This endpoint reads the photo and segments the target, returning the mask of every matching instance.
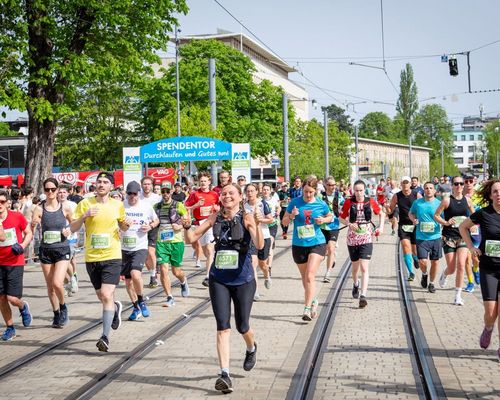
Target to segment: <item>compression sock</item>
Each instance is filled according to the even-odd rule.
[[[103,310],[103,334],[104,336],[109,337],[111,327],[115,313],[115,310],[105,310],[107,309]]]
[[[414,273],[413,270],[413,259],[412,254],[406,254],[404,255],[404,259],[407,269],[408,269],[408,273]]]

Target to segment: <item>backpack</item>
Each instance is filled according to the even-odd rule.
[[[355,223],[357,218],[357,204],[355,196],[352,196],[350,200],[351,202],[349,216],[349,222],[351,223]],[[370,199],[365,199],[363,206],[364,217],[366,221],[367,222],[371,222],[372,215],[372,211],[370,203]]]

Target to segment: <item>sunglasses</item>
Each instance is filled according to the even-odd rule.
[[[170,189],[161,189],[161,193],[164,194],[170,194],[171,190],[170,192]]]
[[[127,192],[127,195],[131,196],[135,196],[139,194],[138,193],[132,192]]]
[[[472,184],[474,181],[472,179],[468,179],[464,181],[466,184]]]
[[[456,186],[463,186],[464,184],[464,182],[454,182],[453,185]]]
[[[57,191],[57,188],[53,187],[55,188],[44,188],[44,190],[46,193],[51,192],[53,193]]]
[[[8,200],[0,200],[0,204],[6,204]]]

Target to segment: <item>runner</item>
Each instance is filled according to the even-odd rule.
[[[68,310],[64,298],[64,280],[69,267],[71,255],[70,244],[68,238],[72,234],[69,225],[72,220],[73,212],[69,204],[63,204],[58,201],[58,181],[52,177],[46,179],[43,183],[44,191],[47,197],[34,211],[32,221],[32,227],[35,228],[40,222],[41,226],[41,242],[39,250],[39,258],[46,283],[48,295],[54,314],[52,325],[53,328],[63,328],[69,321]]]
[[[458,227],[467,217],[475,211],[471,201],[463,196],[464,182],[462,176],[457,176],[452,179],[452,194],[449,196],[444,196],[434,216],[435,220],[443,226],[443,249],[445,256],[447,267],[442,273],[439,280],[440,287],[444,288],[446,285],[447,276],[456,272],[455,283],[455,294],[454,305],[464,305],[461,295],[464,274],[464,270],[468,252],[466,243],[461,238]]]
[[[280,200],[276,193],[272,193],[272,189],[270,183],[264,183],[263,188],[263,194],[262,198],[268,205],[270,209],[273,220],[268,226],[271,237],[271,244],[269,254],[267,261],[267,265],[269,270],[269,277],[271,277],[271,272],[277,233],[278,231],[278,224],[279,216],[281,212]]]
[[[284,225],[282,221],[286,211],[286,209],[290,201],[290,197],[288,191],[288,183],[284,182],[281,186],[280,190],[277,192],[279,197],[281,210],[279,215],[280,219],[280,223],[282,230],[282,237],[285,241],[286,240],[288,235],[288,225]]]
[[[424,196],[424,190],[420,184],[419,182],[419,178],[415,176],[411,178],[411,188],[412,192],[420,194],[420,198]]]
[[[2,335],[2,340],[9,341],[15,338],[16,334],[12,314],[11,306],[18,307],[24,328],[30,326],[32,319],[28,303],[22,300],[23,284],[23,275],[25,262],[24,255],[24,250],[32,239],[32,235],[30,227],[26,219],[21,213],[10,211],[7,206],[10,199],[9,194],[5,190],[0,190],[0,309],[6,325],[6,329]]]
[[[290,199],[299,198],[297,197],[302,197],[303,193],[303,189],[302,180],[298,176],[294,178],[293,182],[293,186],[288,191]]]
[[[427,288],[430,293],[435,293],[435,281],[439,267],[439,261],[442,257],[441,230],[440,226],[434,219],[434,215],[440,204],[439,200],[435,198],[436,189],[432,182],[426,182],[424,185],[424,198],[419,198],[412,204],[409,215],[410,219],[416,227],[416,242],[417,254],[420,268],[422,272],[421,283],[422,288]],[[429,274],[427,263],[428,258],[431,263]]]
[[[156,252],[157,259],[160,266],[160,279],[166,295],[167,296],[165,306],[170,307],[176,304],[172,293],[171,282],[169,276],[169,265],[175,277],[179,280],[181,287],[181,294],[183,298],[189,296],[189,288],[187,280],[184,273],[181,268],[185,249],[182,228],[182,217],[189,218],[189,215],[183,203],[173,200],[171,189],[163,187],[162,190],[162,201],[155,206],[155,211],[160,224],[157,237]]]
[[[133,309],[131,314],[128,319],[134,321],[138,319],[142,316],[146,318],[150,316],[150,312],[143,294],[143,287],[142,270],[145,264],[148,252],[148,232],[156,228],[159,222],[157,217],[152,207],[146,202],[139,200],[139,194],[141,191],[141,186],[137,181],[132,181],[127,184],[126,191],[126,200],[124,204],[125,214],[131,224],[129,229],[121,233],[121,242],[122,264],[121,274],[125,277],[126,288],[133,305]]]
[[[182,187],[180,183],[176,182],[174,185],[174,191],[171,195],[172,199],[178,202],[179,202],[183,203],[186,199],[187,198],[185,193],[182,191]],[[161,194],[161,188],[160,190],[160,196]]]
[[[336,248],[339,232],[340,225],[339,224],[339,207],[342,207],[344,200],[343,196],[336,187],[335,179],[329,176],[326,180],[326,187],[325,191],[321,193],[321,198],[328,206],[334,218],[331,223],[322,225],[321,229],[326,241],[326,252],[327,256],[326,271],[322,282],[330,283],[330,274],[335,265],[336,255]]]
[[[496,322],[500,315],[499,298],[500,300],[500,180],[494,179],[484,183],[478,194],[482,201],[489,206],[475,212],[460,225],[459,229],[462,239],[466,242],[468,250],[479,257],[480,283],[483,301],[484,311],[484,328],[479,341],[481,348],[486,349],[489,347],[493,330]],[[470,231],[475,225],[479,225],[481,229],[481,242],[479,248],[475,247],[470,236]],[[500,346],[497,350],[497,358],[500,363]],[[500,319],[498,325],[498,332],[500,337]]]
[[[478,286],[480,282],[479,271],[479,258],[473,253],[469,252],[465,268],[468,283],[464,291],[469,292],[474,292],[475,282]],[[480,209],[482,205],[482,199],[476,194],[475,183],[476,185],[475,177],[471,175],[466,175],[464,178],[464,195],[470,199],[476,211]],[[480,226],[476,224],[476,228],[470,230],[471,238],[475,247],[479,247],[481,240]]]
[[[97,296],[102,304],[103,334],[96,344],[99,351],[107,352],[109,348],[109,339],[110,329],[118,329],[121,324],[122,303],[113,299],[116,286],[119,282],[122,265],[121,245],[118,230],[127,231],[132,222],[126,217],[123,203],[108,197],[114,185],[114,178],[112,173],[103,171],[97,175],[96,188],[96,196],[83,199],[78,205],[71,226],[71,231],[76,232],[85,224],[86,243],[85,254],[86,268]]]
[[[326,242],[325,237],[321,231],[321,225],[331,223],[333,216],[326,203],[315,197],[317,186],[317,178],[314,176],[308,176],[302,185],[301,191],[302,195],[293,199],[288,206],[284,217],[282,223],[287,225],[294,220],[294,227],[292,243],[292,255],[301,275],[302,282],[304,289],[304,311],[302,317],[302,321],[310,321],[317,316],[318,301],[315,297],[315,288],[316,290],[315,278],[318,268],[326,253]]]
[[[367,306],[367,294],[369,279],[369,265],[373,250],[372,235],[379,236],[383,231],[385,215],[374,199],[369,199],[365,198],[365,183],[359,179],[353,184],[354,196],[345,200],[340,215],[340,222],[348,226],[347,241],[348,250],[352,264],[352,271],[353,285],[352,294],[353,298],[359,299],[359,308],[363,308]],[[372,213],[379,216],[379,224],[377,229],[373,229],[375,226],[372,221]],[[361,269],[361,285],[357,275]]]
[[[254,333],[250,326],[249,321],[256,285],[249,249],[252,241],[257,249],[263,249],[264,243],[260,222],[263,216],[258,211],[252,214],[244,214],[240,207],[243,197],[240,186],[235,184],[229,184],[222,189],[220,198],[222,207],[220,211],[209,216],[206,221],[194,230],[189,230],[190,222],[187,218],[183,220],[186,242],[191,243],[199,239],[213,228],[213,235],[215,239],[215,257],[210,269],[209,282],[209,289],[212,307],[217,324],[217,350],[221,372],[215,384],[215,389],[224,393],[229,393],[233,391],[233,386],[229,371],[230,357],[230,333],[231,299],[233,303],[237,331],[242,335],[247,347],[243,367],[245,371],[249,371],[255,366],[256,360],[257,345],[254,339]]]
[[[380,207],[383,207],[386,201],[385,198],[385,181],[382,177],[382,179],[380,179],[379,183],[376,189],[376,191],[377,201]]]
[[[219,184],[215,187],[213,189],[219,196],[223,187],[231,183],[231,176],[229,172],[224,170],[223,170],[219,172]]]

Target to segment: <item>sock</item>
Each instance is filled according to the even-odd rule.
[[[456,298],[461,298],[461,296],[462,288],[455,288],[456,296]]]
[[[433,281],[429,282],[429,284],[435,285],[435,283],[436,282]]]
[[[474,283],[474,279],[472,274],[468,275],[467,274],[468,282],[469,283],[471,284]]]
[[[64,303],[65,304],[60,304],[60,310],[66,310],[67,308],[66,304]]]
[[[473,266],[472,269],[472,271],[476,273],[476,272],[480,271],[479,270],[478,266]]]
[[[221,375],[225,375],[229,376],[229,368],[221,368]]]
[[[334,261],[331,267],[332,270],[335,266],[335,261]]]
[[[186,277],[182,283],[181,281],[181,285],[185,285],[187,282],[187,280]]]
[[[418,259],[417,255],[413,254],[412,253],[413,260],[418,263],[419,260]]]
[[[58,316],[60,314],[60,310],[55,310],[53,311],[54,315],[54,316]]]
[[[112,322],[115,314],[115,310],[103,310],[103,335],[107,337],[109,337]]]
[[[408,273],[413,273],[413,261],[412,254],[406,254],[404,255],[404,259],[407,269],[408,269]]]
[[[255,352],[256,349],[255,344],[250,348],[247,347],[247,352],[251,353]]]
[[[423,276],[427,276],[429,274],[427,273],[423,273],[422,271]]]
[[[137,295],[138,299],[137,298],[137,303],[141,303],[143,300],[143,296],[141,295]]]
[[[156,268],[153,268],[150,272],[150,276],[154,278],[156,277]]]
[[[132,302],[134,308],[137,308],[135,309],[139,308],[138,303],[138,301],[134,301],[136,302]]]

